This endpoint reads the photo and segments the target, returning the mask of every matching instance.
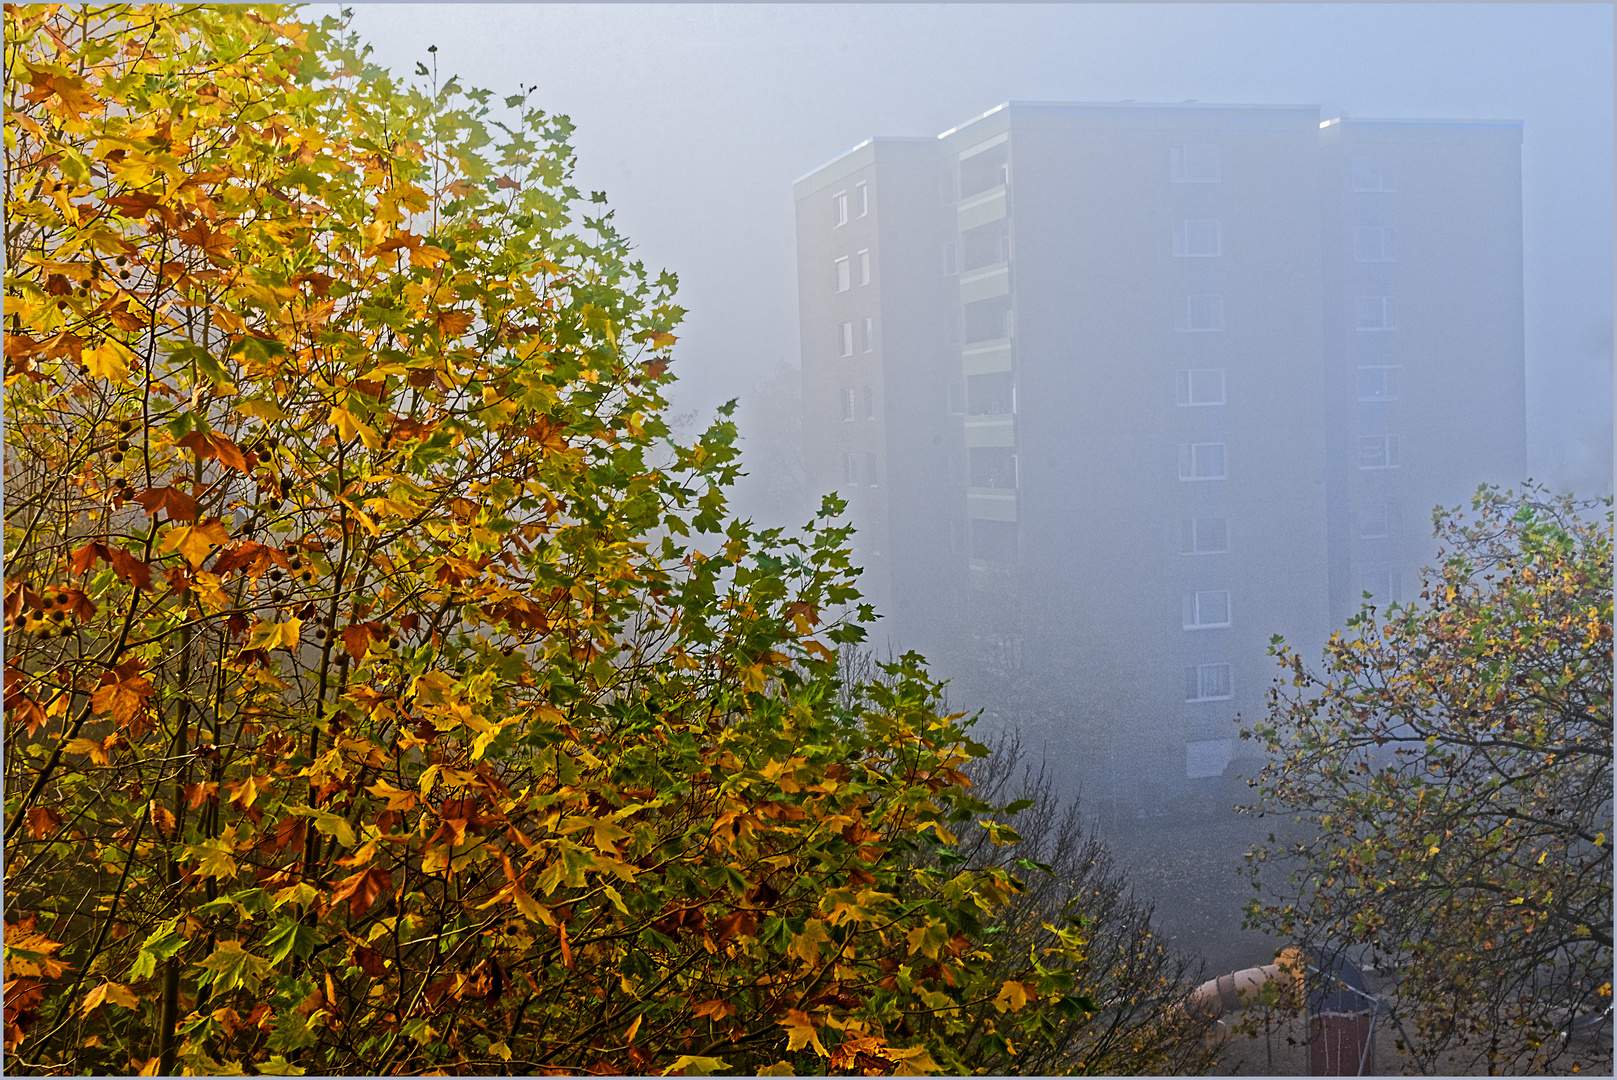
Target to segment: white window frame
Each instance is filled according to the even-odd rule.
[[[1364,572],[1361,578],[1361,598],[1377,604],[1389,603],[1402,603],[1402,574],[1397,570],[1372,570]]]
[[[839,334],[839,358],[850,358],[853,354],[853,323],[847,321],[840,323]]]
[[[1362,365],[1357,368],[1358,381],[1357,400],[1366,402],[1399,400],[1399,373],[1402,369],[1402,365]],[[1380,392],[1366,392],[1367,379],[1372,380],[1372,385],[1379,382]]]
[[[1358,467],[1362,472],[1401,468],[1399,435],[1391,434],[1363,435],[1358,438]]]
[[[856,199],[855,197],[856,216],[862,218],[869,214],[869,191],[867,182],[861,181],[855,185]]]
[[[863,412],[865,420],[876,420],[876,410],[874,389],[872,385],[867,384],[862,387]]]
[[[1384,263],[1397,261],[1393,245],[1392,231],[1387,226],[1355,226],[1353,238],[1354,260],[1361,263]]]
[[[1222,253],[1221,222],[1215,219],[1187,219],[1181,221],[1175,228],[1173,239],[1173,255],[1179,258],[1203,258],[1220,257]]]
[[[1219,183],[1221,179],[1221,163],[1217,147],[1206,145],[1184,145],[1170,148],[1170,178],[1172,183]]]
[[[957,276],[959,272],[959,248],[958,241],[949,241],[944,245],[943,258],[943,272],[945,277]]]
[[[843,482],[848,485],[858,485],[858,463],[856,454],[852,452],[843,452]]]
[[[865,316],[862,321],[863,343],[863,352],[872,353],[875,349],[875,340],[873,324],[873,317]]]
[[[1221,442],[1179,444],[1179,480],[1187,482],[1219,481],[1227,479],[1227,461],[1226,444]]]
[[[845,386],[840,389],[841,414],[843,422],[854,422],[857,418],[857,398],[856,389],[851,386]]]
[[[879,487],[879,481],[877,463],[875,453],[866,453],[865,458],[865,465],[867,476],[866,485],[872,488]]]
[[[1188,631],[1228,627],[1232,625],[1230,594],[1228,590],[1199,590],[1183,595],[1183,629]]]
[[[1186,297],[1182,323],[1178,329],[1182,332],[1222,332],[1225,327],[1225,316],[1222,295],[1210,294],[1193,294]]]
[[[844,190],[832,195],[833,209],[833,228],[837,228],[847,224],[849,219],[848,206],[848,192]]]
[[[1190,665],[1186,669],[1186,689],[1194,691],[1194,696],[1186,696],[1186,702],[1230,700],[1234,697],[1231,664],[1221,663]]]
[[[837,293],[846,292],[851,288],[851,270],[849,258],[845,256],[835,259],[835,285]]]
[[[1357,155],[1350,164],[1352,187],[1355,192],[1390,192],[1396,190],[1391,166],[1385,162],[1378,164],[1367,157]]]
[[[964,416],[966,411],[966,386],[964,380],[952,382],[948,385],[946,407],[947,415],[956,416]]]
[[[1388,501],[1368,503],[1359,516],[1358,538],[1366,540],[1386,539],[1393,536],[1401,527],[1401,509],[1397,503]],[[1379,508],[1379,518],[1369,516],[1372,508]],[[1380,531],[1370,531],[1379,524]]]
[[[857,252],[859,271],[859,286],[868,286],[871,281],[871,258],[869,249],[862,249]]]
[[[1394,298],[1390,296],[1362,296],[1355,298],[1354,309],[1355,329],[1360,332],[1383,332],[1396,330],[1395,305]]]
[[[1178,371],[1177,404],[1182,407],[1221,406],[1227,403],[1226,392],[1225,369],[1182,369]]]
[[[1184,519],[1181,523],[1181,554],[1188,556],[1218,554],[1228,553],[1228,529],[1227,518],[1207,518],[1205,519]],[[1211,547],[1211,540],[1204,538],[1204,523],[1210,526],[1215,520],[1223,526],[1223,546]]]

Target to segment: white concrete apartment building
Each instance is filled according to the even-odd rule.
[[[810,488],[848,497],[868,594],[885,617],[877,638],[924,651],[955,684],[959,704],[1013,717],[1104,805],[1141,808],[1226,772],[1241,752],[1232,717],[1260,717],[1274,668],[1266,652],[1272,634],[1315,650],[1370,591],[1379,601],[1410,598],[1431,551],[1431,506],[1463,502],[1480,482],[1520,483],[1525,464],[1519,123],[1322,119],[1316,106],[1007,103],[935,138],[871,138],[796,181],[805,453]]]

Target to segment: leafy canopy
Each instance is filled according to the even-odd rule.
[[[1611,1041],[1563,1038],[1568,1026],[1595,1019],[1612,1005],[1612,542],[1609,500],[1602,524],[1593,505],[1530,488],[1519,495],[1483,487],[1468,519],[1455,510],[1434,515],[1446,560],[1425,582],[1420,604],[1365,609],[1328,647],[1318,675],[1282,643],[1274,650],[1293,677],[1272,691],[1270,717],[1242,735],[1262,739],[1275,761],[1261,775],[1259,811],[1296,813],[1297,826],[1251,855],[1255,883],[1273,859],[1297,867],[1284,884],[1268,877],[1269,897],[1249,906],[1250,923],[1331,951],[1350,950],[1399,975],[1393,1001],[1400,1046],[1424,1072],[1534,1071],[1611,1066]]]
[[[980,752],[913,655],[856,686],[839,685],[835,650],[861,636],[853,569],[834,500],[801,536],[759,531],[726,515],[724,489],[738,473],[728,413],[691,446],[671,444],[665,419],[677,282],[636,262],[599,196],[574,189],[570,123],[514,96],[392,78],[332,19],[313,26],[274,6],[8,6],[5,11],[6,1048],[14,1068],[46,1072],[969,1072],[977,1060],[1005,1061],[1093,1006],[1073,980],[1085,936],[1076,924],[1052,928],[1043,948],[990,964],[985,925],[1022,887],[1003,866],[930,857],[988,805],[972,797],[961,766]]]

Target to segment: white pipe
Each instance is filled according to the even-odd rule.
[[[1278,954],[1275,963],[1239,970],[1204,982],[1189,996],[1189,1006],[1213,1018],[1242,1010],[1254,1001],[1263,987],[1273,984],[1281,991],[1294,993],[1301,985],[1300,975],[1302,968],[1301,953],[1293,947]]]

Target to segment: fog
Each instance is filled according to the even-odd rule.
[[[814,307],[820,238],[826,275],[841,252],[830,229],[835,184],[795,202],[793,184],[869,137],[923,137],[914,152],[934,155],[913,165],[924,186],[946,171],[956,199],[973,187],[959,156],[975,147],[936,138],[1002,103],[1109,103],[1319,107],[1297,122],[1312,142],[1325,139],[1318,122],[1345,117],[1347,133],[1358,118],[1520,122],[1520,326],[1481,337],[1483,351],[1515,332],[1517,378],[1525,377],[1525,399],[1472,394],[1463,365],[1444,369],[1455,385],[1453,396],[1427,385],[1425,392],[1470,411],[1450,418],[1458,429],[1497,428],[1507,443],[1514,424],[1520,456],[1479,454],[1468,474],[1463,449],[1398,507],[1404,525],[1369,524],[1368,509],[1352,509],[1356,540],[1409,534],[1405,562],[1417,558],[1430,507],[1413,504],[1434,490],[1453,503],[1482,480],[1517,482],[1528,476],[1584,496],[1610,493],[1613,475],[1612,295],[1613,291],[1613,20],[1609,5],[945,5],[383,5],[355,4],[353,26],[375,49],[374,60],[400,73],[409,72],[435,45],[439,72],[504,94],[532,84],[539,106],[569,115],[577,125],[578,187],[606,191],[620,226],[649,266],[676,271],[688,316],[676,354],[675,411],[703,418],[726,399],[739,398],[749,476],[738,495],[740,509],[770,524],[801,523],[819,490],[835,485],[826,438],[817,464],[814,432],[830,430],[815,413],[816,363],[834,369],[806,352],[830,345],[837,320],[854,327],[854,316]],[[1139,575],[1149,576],[1150,560],[1128,564],[1119,548],[1152,549],[1162,531],[1145,496],[1131,515],[1122,464],[1088,511],[1075,505],[1039,524],[1024,511],[1020,557],[1022,601],[999,614],[962,584],[958,603],[912,582],[934,543],[939,566],[956,550],[963,571],[969,554],[975,574],[1000,558],[988,556],[992,530],[969,522],[957,538],[944,516],[905,519],[906,507],[926,507],[925,499],[907,498],[899,477],[906,446],[915,448],[916,470],[932,467],[922,458],[937,457],[937,485],[958,483],[986,500],[1007,484],[1027,503],[1041,484],[1076,474],[1085,445],[1052,437],[1034,456],[1025,443],[1020,464],[1009,449],[962,443],[956,476],[945,477],[933,428],[956,410],[943,401],[899,399],[930,377],[926,357],[948,353],[958,369],[962,340],[923,339],[928,317],[920,307],[881,308],[885,376],[844,376],[848,421],[881,412],[886,423],[884,471],[893,478],[878,497],[867,490],[852,501],[855,520],[887,522],[862,534],[860,554],[872,568],[872,590],[888,616],[877,630],[880,647],[924,646],[964,707],[989,709],[989,722],[1013,728],[1054,755],[1130,862],[1140,889],[1164,901],[1167,928],[1222,968],[1262,961],[1266,943],[1237,931],[1239,900],[1230,870],[1253,831],[1249,823],[1230,820],[1227,808],[1243,789],[1234,765],[1218,776],[1210,713],[1172,736],[1190,747],[1190,764],[1158,786],[1172,797],[1137,779],[1134,762],[1153,753],[1145,736],[1135,746],[1122,736],[1134,709],[1142,718],[1161,707],[1131,669],[1127,648],[1148,657],[1155,644],[1129,644],[1141,601]],[[1162,564],[1183,570],[1178,551],[1229,553],[1229,567],[1209,571],[1205,562],[1169,588],[1176,618],[1184,594],[1183,630],[1225,626],[1231,597],[1236,597],[1240,648],[1253,673],[1235,694],[1217,693],[1221,653],[1163,652],[1160,661],[1176,680],[1181,668],[1207,680],[1181,698],[1233,701],[1216,719],[1225,726],[1238,705],[1251,717],[1267,678],[1260,644],[1277,631],[1305,646],[1317,645],[1367,578],[1340,568],[1325,539],[1332,499],[1348,506],[1349,465],[1336,480],[1330,466],[1298,477],[1296,492],[1243,503],[1238,493],[1187,503],[1185,542]],[[1283,204],[1288,192],[1318,192],[1316,181],[1283,176],[1285,168],[1319,168],[1313,160],[1276,158],[1271,211],[1292,238],[1264,236],[1266,259],[1293,259],[1308,272],[1278,274],[1272,296],[1293,289],[1315,323],[1296,328],[1297,340],[1323,335],[1330,355],[1330,331],[1319,327],[1320,296],[1355,287],[1319,270],[1320,206]],[[1237,275],[1240,213],[1233,181],[1221,209],[1206,209],[1208,192],[1186,184],[1171,189],[1179,229],[1154,286],[1191,293],[1185,330],[1199,330],[1196,303],[1222,288],[1206,266],[1172,257],[1219,251],[1218,215],[1231,238],[1226,264]],[[1011,376],[983,367],[975,383],[964,380],[955,428],[974,417],[1016,414],[1020,439],[1037,439],[1041,409],[1070,402],[1076,416],[1097,387],[1074,387],[1056,375],[1012,389]],[[1108,189],[1105,157],[1036,157],[1017,133],[1018,106],[1008,110],[1020,205],[1036,206],[1040,159],[1069,178],[1085,170],[1093,200],[1123,200],[1128,191]],[[1199,450],[1182,450],[1177,480],[1223,477],[1221,420],[1198,419],[1212,435],[1185,426],[1187,416],[1173,413],[1173,387],[1169,383],[1159,442],[1168,449],[1218,446],[1218,464]],[[1313,394],[1305,384],[1285,390],[1286,370],[1263,381],[1266,415],[1263,467],[1277,470],[1310,438],[1330,439],[1303,422],[1288,428],[1286,393]],[[1038,325],[1032,290],[1033,266],[1070,267],[1054,238],[1066,226],[1052,222],[1037,235],[1017,232],[1017,333],[1032,342]],[[1482,316],[1510,308],[1514,279],[1480,264],[1475,278],[1455,277],[1430,296],[1463,315],[1471,305]],[[1180,405],[1197,404],[1217,371],[1217,404],[1223,406],[1226,359],[1214,345],[1175,338],[1170,326],[1162,339],[1183,353]],[[1495,253],[1510,247],[1514,208],[1479,196],[1476,226],[1450,224],[1453,236],[1496,236]],[[887,306],[916,275],[902,276],[898,248],[881,248],[877,273]],[[897,382],[899,323],[916,322],[914,382]],[[1039,526],[1065,537],[1084,558],[1060,558],[1060,545],[1036,545],[1032,537]],[[1261,534],[1266,546],[1259,561],[1238,559],[1242,521],[1249,537]],[[1355,243],[1392,243],[1381,225],[1348,224]],[[964,236],[951,258],[967,257],[969,244],[1007,245],[1009,234]],[[1424,261],[1414,249],[1402,254],[1407,267],[1449,267],[1437,253]],[[998,338],[999,331],[976,333],[966,311],[963,344]],[[1084,688],[1063,688],[1051,672],[1077,672]],[[1363,361],[1358,370],[1391,372],[1404,362]],[[984,629],[1000,617],[1022,621],[1020,632]],[[1259,606],[1268,622],[1243,627],[1239,615]],[[879,200],[898,190],[897,180],[871,180]],[[1011,261],[1001,247],[980,257],[981,265]],[[1106,375],[1098,379],[1114,394],[1134,392]],[[1318,521],[1294,507],[1311,499],[1319,503]],[[901,207],[895,199],[877,207],[894,222]],[[1263,123],[1288,124],[1284,110],[1269,110]],[[1399,571],[1376,564],[1394,592]],[[914,215],[905,238],[931,227]],[[1510,357],[1492,363],[1508,384]],[[1374,452],[1396,456],[1398,443],[1382,442]],[[1160,162],[1165,193],[1169,158],[1165,142]],[[1147,813],[1140,800],[1157,800],[1164,814]],[[1231,381],[1231,424],[1236,424],[1236,381]],[[849,477],[864,458],[847,451]],[[899,147],[887,177],[904,167]],[[1396,501],[1375,502],[1384,520]],[[1360,161],[1343,149],[1341,168]],[[1392,329],[1392,308],[1376,314]],[[1358,469],[1370,451],[1360,438]],[[1414,563],[1409,565],[1405,590],[1412,593]],[[1185,783],[1186,771],[1212,780]],[[1415,327],[1420,313],[1411,305],[1408,326]],[[1418,189],[1412,166],[1406,192]],[[997,404],[973,406],[971,394]],[[1415,222],[1395,226],[1413,236]],[[1226,502],[1231,532],[1224,540]],[[1232,307],[1231,337],[1240,316]],[[1362,382],[1356,401],[1369,400]],[[1262,604],[1248,598],[1266,589]],[[925,210],[937,216],[935,196]],[[1191,166],[1175,156],[1175,170]],[[1359,211],[1346,206],[1343,222]],[[1027,585],[1037,568],[1039,586]]]

